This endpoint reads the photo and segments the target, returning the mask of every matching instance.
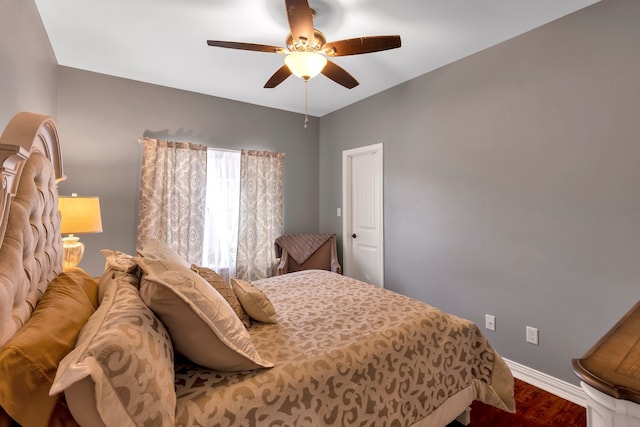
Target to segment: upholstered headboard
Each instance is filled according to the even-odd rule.
[[[61,155],[57,131],[54,121],[49,117],[32,113],[22,112],[13,117],[0,137],[0,347],[24,324],[29,317],[41,295],[54,277],[62,271],[62,244],[59,230],[60,220],[58,205],[57,182],[64,179]]]

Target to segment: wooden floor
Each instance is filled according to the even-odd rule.
[[[478,402],[472,404],[470,427],[586,427],[586,411],[584,407],[565,400],[522,381],[515,379],[515,393],[517,409],[515,414],[511,414],[501,411]],[[452,423],[448,427],[460,427],[460,423]]]

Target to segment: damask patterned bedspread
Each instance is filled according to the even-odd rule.
[[[271,299],[279,317],[277,325],[254,322],[249,331],[260,355],[276,363],[273,368],[239,373],[220,373],[181,361],[176,366],[177,426],[408,426],[432,412],[448,398],[466,387],[473,386],[477,399],[508,411],[514,411],[513,378],[502,358],[492,349],[475,324],[405,296],[330,272],[309,270],[252,282]]]

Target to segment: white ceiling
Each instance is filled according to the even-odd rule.
[[[284,0],[35,0],[59,65],[300,113],[305,113],[304,81],[292,76],[274,89],[263,89],[264,82],[283,64],[283,56],[278,54],[233,50],[207,46],[206,40],[211,39],[284,46],[288,30]],[[309,5],[316,10],[315,27],[323,32],[329,41],[365,36],[399,34],[402,39],[402,48],[363,55],[332,58],[334,62],[344,68],[361,83],[351,91],[320,75],[309,82],[309,114],[320,117],[357,101],[530,30],[594,3],[598,0],[310,0]]]

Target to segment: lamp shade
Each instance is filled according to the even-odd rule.
[[[294,75],[300,78],[309,79],[314,77],[319,74],[327,63],[327,60],[325,56],[314,52],[293,52],[285,57],[285,63]]]
[[[99,197],[92,197],[60,196],[58,205],[61,216],[61,221],[60,230],[61,234],[99,233],[103,231],[102,227]]]

